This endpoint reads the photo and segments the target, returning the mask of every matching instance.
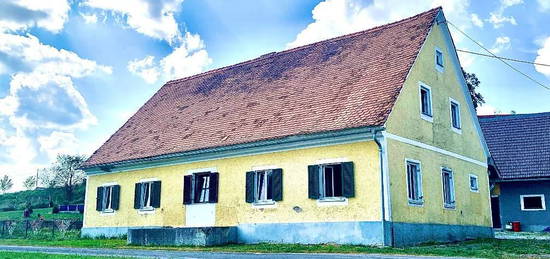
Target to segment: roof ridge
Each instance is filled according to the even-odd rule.
[[[269,52],[261,55],[258,57],[233,64],[217,68],[193,75],[177,79],[169,80],[164,84],[172,84],[186,81],[202,76],[208,75],[217,72],[226,70],[232,68],[239,67],[244,65],[258,62],[263,60],[272,58],[279,55],[300,50],[302,49],[320,44],[337,41],[357,36],[362,34],[369,33],[399,25],[408,21],[416,19],[421,16],[425,15],[436,10],[440,11],[443,7],[439,6],[418,14],[400,20],[385,24],[380,25],[360,31],[347,34],[319,41],[280,51]]]
[[[536,113],[532,113],[516,114],[504,114],[484,115],[478,115],[478,118],[483,120],[500,119],[512,119],[529,117],[544,116],[550,116],[550,112],[540,112]]]

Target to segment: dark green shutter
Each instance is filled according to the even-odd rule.
[[[152,182],[151,201],[151,206],[154,208],[160,208],[161,196],[161,181],[156,181]]]
[[[103,194],[104,188],[102,187],[97,187],[96,205],[96,210],[98,211],[102,211],[103,209]]]
[[[136,209],[140,209],[141,207],[141,187],[142,183],[136,183],[135,186],[134,207]]]
[[[343,163],[342,164],[342,178],[343,189],[342,187],[344,197],[350,198],[355,196],[354,185],[354,166],[353,162],[345,162]]]
[[[272,199],[275,201],[281,201],[283,198],[283,186],[282,169],[273,169],[271,175],[271,183],[270,187],[272,188]]]
[[[218,201],[218,192],[219,178],[219,174],[217,173],[212,173],[210,174],[209,193],[209,203],[217,203]]]
[[[183,203],[186,204],[192,204],[193,200],[192,195],[192,175],[185,175],[184,178],[184,182],[183,199]]]
[[[117,210],[119,209],[120,191],[120,185],[114,185],[113,187],[111,201],[112,199],[112,204],[111,206],[113,210]]]
[[[309,165],[308,168],[308,197],[311,199],[318,199],[320,194],[319,193],[319,165]]]
[[[248,203],[252,203],[255,201],[254,194],[254,176],[255,172],[253,171],[248,171],[250,172],[246,172],[246,202]]]

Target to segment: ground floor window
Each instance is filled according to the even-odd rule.
[[[423,203],[422,184],[422,180],[420,162],[409,160],[408,159],[406,163],[407,169],[406,167],[407,184],[408,198],[409,204],[414,204],[418,205]]]
[[[520,198],[521,205],[521,209],[525,211],[536,211],[545,210],[545,199],[544,195],[540,194],[536,194],[538,195],[521,195]]]
[[[313,165],[308,167],[308,178],[309,198],[323,200],[333,200],[354,197],[354,167],[352,162],[345,162],[341,163]]]
[[[103,212],[113,212],[119,208],[120,186],[118,185],[108,185],[104,186],[97,187],[96,206],[96,210]]]
[[[478,192],[479,191],[478,182],[478,177],[476,175],[470,174],[469,177],[469,182],[470,190],[474,192]]]
[[[251,171],[246,173],[246,200],[248,203],[261,204],[271,204],[277,201],[282,200],[282,192],[283,188],[282,181],[282,169],[269,169],[265,170],[261,170]]]
[[[135,184],[135,188],[134,207],[135,209],[144,210],[152,210],[160,207],[160,201],[161,181],[146,181],[140,182]]]
[[[184,204],[214,203],[216,203],[218,199],[218,184],[219,174],[214,172],[202,172],[200,173],[196,173],[189,175],[184,176]]]
[[[455,208],[455,197],[454,186],[453,173],[450,169],[446,168],[442,168],[442,183],[444,208]]]

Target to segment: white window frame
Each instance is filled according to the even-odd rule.
[[[419,82],[419,92],[418,90],[419,98],[419,108],[421,118],[429,122],[433,122],[433,118],[434,114],[433,113],[433,106],[432,91],[431,87],[426,84],[422,82]],[[427,115],[422,112],[422,106],[423,108],[422,99],[422,89],[424,88],[429,91],[428,92],[428,99],[430,115]]]
[[[268,182],[269,177],[268,176],[272,173],[273,169],[266,169],[262,170],[255,170],[254,173],[254,201],[253,205],[271,205],[275,204],[275,200],[274,202],[273,199],[268,199],[267,196],[268,189],[267,189],[271,183]],[[264,184],[261,186],[264,186],[265,190],[265,191],[262,195],[260,188],[259,182],[259,178],[260,174],[266,174],[264,177]],[[259,197],[261,196],[265,196],[263,198]]]
[[[405,159],[405,173],[407,185],[407,194],[408,204],[412,206],[423,206],[424,201],[422,183],[422,166],[420,161],[406,158],[408,159]],[[409,198],[409,191],[410,193],[409,185],[410,187],[408,172],[408,167],[409,163],[416,164],[418,167],[417,182],[417,187],[419,199],[417,200],[413,200]]]
[[[544,211],[546,210],[545,199],[545,195],[543,194],[530,194],[528,195],[520,195],[521,210],[524,211]],[[542,209],[525,209],[524,204],[524,198],[526,197],[540,197],[541,199],[542,205]]]
[[[436,46],[434,53],[434,61],[436,70],[440,72],[444,72],[445,61],[443,51],[437,47]],[[438,64],[438,57],[440,53],[441,57],[442,65]]]
[[[459,134],[463,133],[462,132],[462,123],[461,118],[462,120],[461,111],[461,106],[459,102],[454,99],[450,97],[449,98],[449,109],[450,119],[451,129],[455,132]],[[457,107],[457,111],[458,123],[459,128],[456,128],[453,123],[454,118],[453,116],[452,107],[454,103]]]
[[[333,163],[321,164],[319,166],[319,197],[318,201],[325,202],[346,202],[347,204],[347,198],[342,196],[334,196],[326,197],[325,190],[325,176],[324,171],[327,166],[332,166],[339,165],[341,168],[341,174],[343,173],[342,162],[335,162],[337,163]],[[334,185],[334,180],[333,183]]]
[[[443,203],[443,207],[446,209],[455,209],[456,207],[456,200],[454,182],[454,174],[452,170],[452,169],[445,167],[441,167],[442,193]],[[450,175],[449,192],[451,199],[452,197],[452,202],[448,204],[445,200],[445,187],[444,178],[443,176],[444,172],[448,172]]]
[[[473,174],[469,174],[468,181],[468,185],[471,192],[475,192],[478,193],[479,191],[479,179],[477,175]],[[473,187],[472,189],[471,180],[474,179],[476,184],[475,189]]]
[[[148,179],[146,180],[141,180],[140,183],[142,183],[141,188],[140,206],[139,210],[142,211],[154,211],[154,207],[151,206],[151,201],[152,185],[155,180]],[[148,195],[147,200],[145,196],[144,198],[145,192],[145,188],[148,188]],[[147,201],[147,204],[144,204],[145,200]],[[146,183],[148,187],[144,187]]]
[[[103,194],[102,201],[102,211],[100,212],[107,213],[113,213],[114,211],[112,208],[112,197],[113,193],[114,185],[105,185],[100,187],[104,188],[102,194]],[[106,205],[106,201],[105,201],[107,197],[106,190],[108,189],[109,191],[109,200],[107,204]]]

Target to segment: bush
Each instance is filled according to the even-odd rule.
[[[59,207],[55,205],[52,207],[52,214],[55,214],[59,213]]]

